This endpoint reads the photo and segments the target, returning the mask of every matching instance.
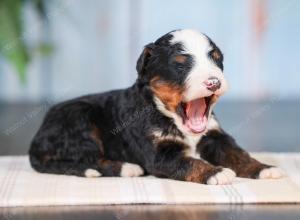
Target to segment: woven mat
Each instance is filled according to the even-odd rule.
[[[0,207],[31,206],[77,205],[136,204],[207,204],[228,203],[232,204],[245,203],[300,203],[300,153],[254,153],[254,157],[269,164],[277,165],[287,172],[288,177],[277,180],[257,180],[237,178],[232,185],[214,186],[157,178],[150,176],[146,177],[126,178],[115,177],[85,178],[71,176],[44,174],[36,173],[30,166],[27,156],[4,156],[0,157]]]

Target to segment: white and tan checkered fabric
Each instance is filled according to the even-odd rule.
[[[4,156],[0,157],[0,207],[29,206],[77,205],[114,204],[137,204],[141,203],[156,204],[186,204],[241,203],[300,203],[300,154],[284,153],[258,153],[260,154],[252,154],[257,158],[267,163],[279,166],[287,172],[288,177],[278,180],[254,180],[237,178],[235,182],[231,185],[217,186],[211,186],[193,183],[148,177],[125,178],[113,177],[114,178],[103,177],[92,179],[70,176],[41,174],[33,171],[29,164],[28,156]]]

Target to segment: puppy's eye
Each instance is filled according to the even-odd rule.
[[[180,63],[176,63],[176,69],[179,70],[184,70],[185,69],[185,65]]]

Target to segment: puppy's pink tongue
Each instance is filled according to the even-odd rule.
[[[187,127],[191,129],[194,132],[199,133],[205,130],[207,122],[207,118],[205,115],[206,105],[205,98],[200,98],[195,100],[188,102],[187,101],[186,112],[187,119],[185,123]]]

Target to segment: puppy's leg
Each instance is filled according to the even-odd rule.
[[[72,175],[86,177],[98,177],[102,176],[102,174],[99,170],[99,169],[96,165],[96,164],[81,160],[81,161],[72,160],[68,160],[52,158],[48,156],[43,157],[30,154],[30,162],[32,167],[37,171],[43,173],[57,174],[68,175]]]
[[[217,185],[218,184],[230,184],[235,176],[235,174],[232,170],[225,168],[220,167],[216,167],[201,160],[196,159],[184,156],[185,145],[179,142],[169,141],[163,141],[158,143],[156,147],[156,154],[153,166],[152,173],[153,174],[160,177],[164,177],[173,179],[178,180],[188,181],[200,183]]]
[[[113,161],[104,159],[100,159],[98,162],[78,161],[55,160],[41,161],[37,158],[32,155],[31,154],[30,158],[33,168],[39,172],[48,173],[68,175],[73,175],[85,177],[92,178],[103,176],[113,176],[130,177],[141,176],[144,174],[144,170],[140,166],[136,164],[118,161]]]
[[[98,163],[99,169],[103,176],[113,176],[130,177],[134,177],[141,176],[145,173],[144,172],[143,168],[136,164],[125,162],[108,160],[106,159],[100,159]]]
[[[71,103],[62,103],[61,105],[55,106],[48,112],[41,127],[33,139],[29,152],[30,161],[33,168],[39,172],[56,174],[73,175],[87,177],[112,176],[138,176],[143,175],[143,170],[139,165],[118,161],[107,160],[102,139],[102,131],[95,123],[99,117],[98,112],[91,105],[86,102],[75,102]]]
[[[57,148],[53,149],[54,144],[44,139],[34,139],[29,154],[32,167],[38,172],[79,176],[88,177],[113,176],[120,176],[127,177],[140,176],[144,174],[144,170],[139,165],[126,162],[109,160],[105,158],[104,147],[98,130],[95,126],[92,128],[86,128],[91,130],[87,133],[90,135],[85,135],[86,132],[78,132],[75,140],[71,139],[61,139],[58,146],[65,146],[65,148]]]
[[[236,172],[237,176],[241,177],[250,178],[279,178],[283,176],[283,172],[279,168],[273,167],[269,165],[264,164],[250,157],[248,153],[239,147],[231,136],[222,131],[216,130],[211,130],[203,137],[198,145],[198,149],[200,153],[202,158],[215,165],[218,166],[228,167]]]

